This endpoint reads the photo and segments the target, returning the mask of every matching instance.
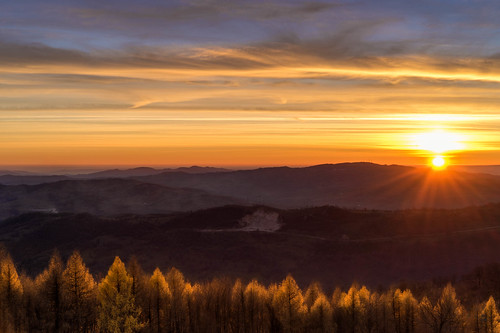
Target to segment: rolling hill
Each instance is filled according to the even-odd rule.
[[[0,219],[28,212],[56,212],[89,213],[99,215],[112,215],[128,213],[142,214],[151,213],[166,213],[176,211],[186,211],[237,203],[238,200],[221,196],[209,194],[204,191],[195,189],[170,188],[161,185],[151,184],[129,179],[100,179],[96,180],[67,180],[35,185],[0,185]]]
[[[460,172],[450,170],[438,172],[425,168],[419,168],[391,165],[380,165],[369,163],[344,163],[340,164],[328,164],[302,168],[293,168],[285,167],[204,174],[168,173],[134,178],[145,182],[160,184],[167,186],[200,189],[214,194],[232,197],[247,202],[285,208],[297,208],[326,205],[332,205],[353,208],[389,209],[434,208],[456,208],[500,201],[500,176],[484,174]]]
[[[217,276],[239,277],[248,280],[256,277],[263,282],[279,281],[290,272],[304,286],[316,279],[325,286],[348,286],[354,281],[372,286],[387,285],[405,280],[420,281],[438,277],[451,277],[469,272],[475,267],[500,260],[500,204],[454,210],[427,210],[385,211],[347,210],[329,206],[294,210],[281,210],[260,206],[227,206],[190,212],[154,215],[125,215],[110,217],[99,217],[88,214],[54,214],[32,213],[8,219],[0,223],[0,240],[23,270],[36,274],[45,267],[54,249],[58,249],[63,257],[69,256],[73,250],[78,249],[94,273],[104,273],[117,254],[125,260],[135,254],[148,272],[158,265],[163,271],[172,266],[179,268],[189,279],[201,281]]]

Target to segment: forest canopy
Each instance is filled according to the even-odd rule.
[[[172,268],[164,273],[157,267],[152,274],[145,273],[135,257],[126,264],[117,256],[104,277],[98,279],[90,273],[79,253],[75,251],[64,263],[56,252],[52,257],[46,269],[36,277],[19,274],[13,261],[8,253],[0,254],[0,332],[398,332],[498,332],[500,328],[500,317],[493,297],[465,306],[458,297],[453,286],[448,284],[437,292],[432,290],[417,299],[410,289],[389,288],[383,291],[376,291],[354,284],[346,290],[336,289],[330,294],[326,293],[317,282],[302,290],[290,274],[283,281],[265,286],[255,279],[245,284],[240,279],[216,278],[207,282],[190,283],[178,269]]]

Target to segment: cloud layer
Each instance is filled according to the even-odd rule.
[[[499,144],[495,134],[500,125],[495,119],[500,103],[498,92],[500,84],[500,29],[496,23],[500,7],[489,1],[426,1],[412,2],[390,1],[214,1],[210,0],[158,1],[31,1],[8,3],[0,13],[0,105],[3,152],[10,164],[36,163],[36,158],[27,157],[35,148],[47,152],[47,163],[62,163],[65,157],[82,156],[74,163],[96,163],[107,154],[92,157],[92,151],[121,149],[121,155],[113,157],[117,163],[136,164],[133,156],[150,156],[140,152],[169,151],[162,158],[149,159],[153,164],[178,164],[196,162],[191,156],[206,156],[198,162],[215,163],[225,149],[240,149],[248,154],[242,164],[305,164],[343,160],[358,159],[405,163],[418,163],[407,151],[403,133],[441,127],[470,134],[470,149],[481,155],[480,160],[495,163],[494,153]],[[412,121],[408,114],[446,114],[476,117],[474,121],[455,122],[448,120]],[[345,143],[339,133],[349,132],[353,143]],[[57,126],[62,123],[73,130],[66,132]],[[194,152],[183,154],[179,149],[189,148]],[[370,145],[369,154],[362,148]]]

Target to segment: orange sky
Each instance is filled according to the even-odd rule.
[[[40,165],[88,165],[173,166],[190,165],[239,166],[305,165],[351,161],[367,161],[390,164],[425,164],[435,153],[414,142],[415,135],[439,130],[456,136],[462,145],[443,153],[454,164],[500,164],[500,94],[500,68],[495,10],[456,2],[433,4],[434,10],[403,3],[397,5],[385,0],[379,3],[342,1],[312,5],[306,1],[283,2],[275,0],[255,6],[242,2],[231,9],[211,2],[187,1],[161,5],[148,1],[127,7],[111,1],[108,7],[84,3],[49,4],[31,1],[32,6],[20,7],[13,2],[0,13],[0,27],[6,33],[0,40],[0,166]]]

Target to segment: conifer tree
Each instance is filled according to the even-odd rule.
[[[150,279],[149,284],[151,311],[152,316],[151,317],[150,328],[151,326],[152,331],[159,333],[165,331],[165,327],[167,323],[167,317],[169,309],[169,305],[171,296],[171,293],[164,277],[159,268],[156,268],[152,275]]]
[[[186,315],[187,319],[186,330],[188,332],[197,332],[201,330],[201,321],[202,304],[201,299],[203,294],[202,287],[197,283],[193,285],[186,283],[185,291],[186,299]]]
[[[232,289],[231,295],[232,321],[231,327],[231,331],[237,333],[242,332],[246,332],[245,321],[246,303],[244,289],[241,280],[237,279]]]
[[[283,327],[284,332],[298,332],[302,329],[304,317],[307,312],[307,308],[304,303],[302,292],[291,275],[288,275],[285,280],[283,280],[273,298],[273,305],[278,319]]]
[[[341,325],[343,331],[355,333],[359,329],[361,322],[361,318],[363,314],[363,311],[360,300],[357,287],[356,286],[352,286],[347,293],[343,293],[340,300],[339,305],[339,311],[341,315]]]
[[[245,302],[245,328],[251,332],[264,332],[270,330],[268,329],[269,317],[268,310],[266,303],[269,297],[268,292],[265,287],[259,284],[256,280],[252,280],[246,287],[244,292]]]
[[[484,306],[483,310],[481,312],[480,317],[483,328],[485,333],[496,333],[500,332],[500,317],[498,312],[496,306],[494,298],[491,295],[490,297]]]
[[[308,309],[309,310],[311,309],[315,302],[318,297],[323,294],[321,287],[318,282],[313,282],[307,289],[304,296],[304,302]]]
[[[316,299],[310,310],[308,318],[308,332],[319,332],[323,333],[328,332],[333,332],[334,328],[333,323],[333,310],[331,305],[323,294],[320,294]]]
[[[35,281],[35,284],[39,294],[42,310],[41,318],[42,322],[42,328],[51,332],[61,332],[63,329],[63,317],[65,306],[63,296],[63,272],[64,268],[59,254],[55,251],[49,262],[48,268],[37,277]]]
[[[396,333],[411,333],[415,331],[416,325],[416,315],[418,304],[416,300],[413,296],[410,290],[405,290],[403,293],[400,289],[396,289],[392,294],[391,304],[392,314],[394,329]]]
[[[12,330],[13,331],[18,331],[20,327],[20,315],[21,317],[20,308],[22,299],[23,289],[16,269],[10,255],[5,255],[0,262],[0,331],[5,332]]]
[[[100,283],[98,288],[99,314],[98,323],[101,332],[119,333],[120,332],[136,332],[143,326],[140,322],[139,316],[140,312],[136,306],[132,291],[133,280],[127,272],[123,263],[118,257],[116,257],[105,278]]]
[[[463,331],[465,324],[465,311],[460,302],[456,297],[455,289],[449,283],[443,290],[441,296],[434,307],[427,297],[423,298],[419,306],[421,322],[427,327],[428,332],[441,333],[447,332],[451,333]]]
[[[166,276],[166,280],[170,290],[171,294],[171,302],[169,319],[170,321],[170,331],[176,333],[185,331],[186,322],[187,320],[186,315],[186,296],[185,292],[186,282],[184,277],[182,273],[174,267],[169,270]]]
[[[35,281],[28,276],[23,273],[20,278],[23,287],[22,312],[23,323],[22,324],[23,330],[29,332],[33,332],[40,331],[41,329],[39,314],[41,313],[41,304],[39,295],[39,291],[36,286]]]
[[[132,256],[127,263],[127,272],[132,279],[132,295],[135,301],[136,307],[140,310],[141,314],[141,322],[150,322],[151,320],[150,298],[148,284],[149,286],[149,277],[145,273],[142,268],[136,256]]]
[[[65,318],[71,332],[85,332],[89,331],[93,328],[95,320],[95,309],[97,305],[97,295],[96,284],[93,277],[84,263],[79,253],[75,251],[70,257],[67,262],[65,270],[63,272],[63,290],[65,303],[67,307]]]

